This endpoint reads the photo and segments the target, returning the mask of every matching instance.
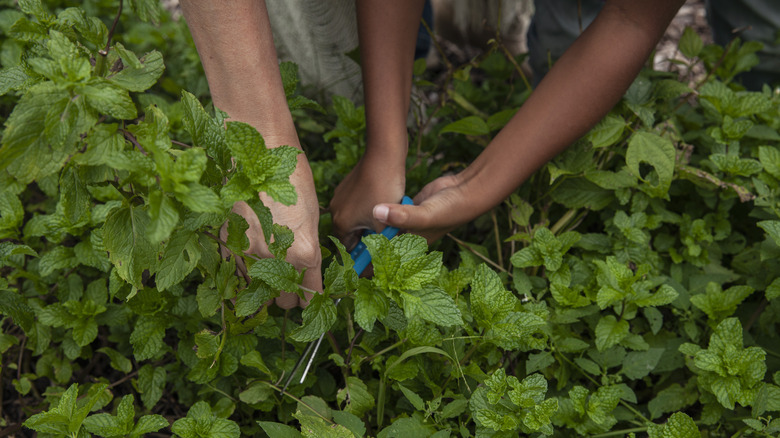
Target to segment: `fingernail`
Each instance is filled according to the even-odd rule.
[[[374,217],[378,220],[382,222],[386,222],[389,214],[389,209],[387,206],[383,205],[378,205],[374,207],[373,212]]]

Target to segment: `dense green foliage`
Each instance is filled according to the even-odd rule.
[[[745,92],[733,79],[756,63],[754,43],[707,46],[692,32],[685,32],[679,49],[688,59],[681,69],[700,63],[707,69],[705,78],[646,70],[610,114],[580,141],[532,177],[505,204],[429,249],[422,237],[365,238],[374,260],[374,278],[357,278],[345,248],[326,238],[325,290],[303,310],[284,311],[263,304],[283,290],[299,292],[300,273],[282,259],[294,236],[276,224],[255,194],[260,190],[287,204],[297,199],[288,179],[298,153],[288,146],[268,151],[256,130],[210,108],[202,71],[184,23],[170,19],[155,0],[128,0],[113,32],[114,1],[5,1],[0,16],[0,116],[4,123],[0,153],[0,351],[2,355],[2,427],[53,437],[135,437],[156,432],[184,437],[475,436],[622,436],[634,434],[664,437],[777,436],[780,425],[780,343],[780,96],[776,91]],[[444,172],[463,168],[508,120],[529,93],[514,58],[495,40],[493,48],[462,66],[446,66],[435,75],[416,63],[417,86],[408,165],[408,194]],[[363,109],[338,96],[327,111],[297,93],[296,67],[282,64],[285,90],[312,163],[322,206],[361,153],[365,125]],[[275,258],[259,259],[245,255],[247,222],[229,209],[238,200],[248,200],[260,219]],[[308,380],[279,392],[306,344],[328,333]],[[245,259],[247,271],[237,270],[235,256]],[[215,237],[227,222],[227,242]],[[322,236],[329,233],[328,215],[323,215]]]

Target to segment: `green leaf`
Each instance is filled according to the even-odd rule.
[[[413,417],[409,418],[401,418],[396,420],[389,426],[381,430],[376,438],[414,437],[429,437],[434,430],[430,424],[423,423],[421,419]]]
[[[374,287],[373,283],[365,279],[360,281],[355,292],[355,320],[362,328],[368,332],[373,331],[374,324],[377,319],[383,319],[388,315],[389,307],[389,302],[387,296],[381,291]]]
[[[629,378],[635,380],[643,378],[649,374],[656,366],[664,353],[665,349],[661,348],[651,348],[645,351],[633,352],[628,353],[623,363],[622,372]]]
[[[554,201],[563,205],[568,208],[587,208],[593,210],[601,210],[608,206],[615,198],[614,193],[597,185],[585,178],[578,177],[576,178],[567,178],[557,185],[550,195]]]
[[[263,304],[279,295],[278,291],[274,292],[269,286],[259,281],[254,281],[247,288],[239,292],[236,301],[236,315],[240,317],[251,315],[256,312]]]
[[[187,413],[187,417],[176,420],[170,428],[176,434],[184,438],[194,438],[206,436],[216,438],[236,438],[240,437],[240,430],[238,424],[228,419],[220,418],[213,414],[211,408],[207,402],[203,401],[199,401],[193,405]]]
[[[629,332],[629,322],[624,320],[618,321],[613,315],[608,315],[601,318],[595,329],[596,339],[596,346],[599,351],[603,351],[617,344],[625,338]]]
[[[437,286],[429,285],[418,291],[402,293],[404,313],[408,320],[417,317],[441,326],[447,326],[462,325],[463,322],[459,308],[454,301],[444,290]]]
[[[678,45],[680,52],[685,56],[691,59],[697,57],[703,48],[703,43],[701,38],[696,31],[695,31],[690,27],[686,27],[683,32],[682,36],[680,38]]]
[[[410,357],[415,356],[420,354],[431,353],[438,354],[443,356],[452,362],[454,361],[449,354],[442,350],[434,347],[424,346],[412,348],[404,352],[396,361],[392,363],[386,368],[385,373],[386,376],[392,369],[402,364],[402,362]]]
[[[87,103],[101,113],[115,118],[121,120],[129,120],[137,117],[137,110],[127,91],[111,83],[104,81],[95,81],[80,88],[80,93],[84,95]]]
[[[777,245],[780,245],[780,221],[765,220],[757,223],[757,225],[765,231],[768,236],[772,238]]]
[[[21,327],[27,335],[33,327],[34,319],[33,309],[29,307],[26,300],[22,298],[19,294],[10,290],[0,290],[0,314],[8,316],[13,319],[13,323]]]
[[[674,171],[675,161],[675,152],[673,144],[669,140],[651,132],[638,131],[629,140],[626,155],[626,163],[628,168],[635,176],[649,185],[649,194],[655,197],[665,197],[671,183]],[[657,181],[652,185],[648,175],[641,175],[639,165],[644,162],[653,167],[657,176]]]
[[[153,86],[162,74],[165,68],[162,55],[158,51],[153,51],[148,53],[141,59],[139,64],[127,66],[113,76],[107,77],[110,82],[126,90],[134,92],[142,92]],[[117,43],[117,48],[122,47],[121,44]]]
[[[273,258],[265,258],[255,262],[248,270],[248,274],[254,279],[261,280],[272,288],[283,291],[290,292],[295,292],[298,288],[300,276],[293,266],[286,261]]]
[[[327,422],[318,416],[312,416],[306,415],[299,411],[292,415],[301,423],[301,429],[302,433],[305,438],[318,438],[322,437],[335,438],[353,438],[353,435],[351,431],[345,427],[337,424],[332,424]]]
[[[303,324],[294,330],[290,335],[292,338],[300,342],[309,342],[317,339],[328,330],[336,321],[336,309],[332,299],[321,294],[316,294],[310,301],[308,305],[303,312]]]
[[[508,315],[513,310],[518,300],[509,292],[504,288],[497,273],[483,264],[478,267],[476,272],[472,281],[472,289],[470,297],[471,311],[477,323],[484,328],[490,329],[495,322],[499,321]]]
[[[425,408],[424,400],[418,395],[404,386],[399,384],[398,387],[416,410],[423,411]]]
[[[701,438],[701,434],[692,418],[685,414],[680,412],[678,412],[671,415],[664,428],[663,438]]]
[[[104,347],[95,351],[106,354],[110,359],[110,366],[113,368],[126,374],[130,373],[132,369],[132,364],[130,360],[122,354],[115,350],[109,347]]]
[[[157,288],[161,292],[179,283],[186,278],[188,274],[194,270],[200,260],[201,254],[200,246],[198,244],[198,237],[196,233],[183,231],[179,231],[173,235],[171,239],[166,245],[162,257],[157,264],[156,270],[155,281]]]
[[[482,118],[475,116],[469,116],[444,126],[439,132],[442,134],[450,132],[473,136],[487,135],[491,132],[486,122]]]
[[[246,232],[249,228],[247,221],[240,215],[231,212],[228,216],[227,238],[226,242],[229,249],[238,254],[243,254],[250,246],[249,238],[247,237]],[[279,257],[280,259],[284,259],[284,257]]]
[[[141,315],[136,322],[129,339],[133,347],[134,355],[137,361],[144,360],[153,358],[164,347],[163,338],[165,334],[166,322],[161,316],[155,315],[150,316],[146,315]]]
[[[774,279],[770,285],[766,287],[765,295],[767,300],[772,300],[780,296],[780,277]]]
[[[154,367],[148,363],[139,369],[138,376],[138,390],[141,394],[141,399],[145,407],[150,410],[155,406],[162,396],[166,382],[167,373],[165,369],[160,367]]]
[[[769,146],[760,146],[758,149],[758,157],[764,170],[774,177],[780,179],[780,148]]]
[[[147,230],[149,223],[149,217],[144,210],[132,205],[128,205],[122,208],[113,209],[109,214],[103,227],[104,247],[109,253],[109,258],[114,265],[116,271],[122,279],[139,289],[143,289],[142,277],[143,271],[156,264],[156,251],[147,238]]]
[[[264,373],[269,375],[273,375],[270,370],[263,361],[262,357],[258,351],[254,350],[241,357],[240,362],[243,365],[255,368]]]
[[[214,333],[207,329],[205,329],[195,334],[194,338],[196,347],[196,356],[202,359],[212,358],[218,353],[220,344],[220,337]]]
[[[369,410],[373,408],[375,404],[375,399],[371,394],[363,381],[358,378],[353,376],[347,377],[346,386],[338,392],[337,399],[339,403],[346,403],[344,410],[353,414],[359,417],[363,415]]]
[[[173,201],[165,194],[161,191],[157,190],[153,190],[149,195],[148,201],[150,221],[148,228],[148,238],[151,244],[158,244],[163,241],[168,239],[176,226],[179,222],[179,213]]]
[[[333,419],[336,423],[350,430],[356,438],[360,438],[366,435],[366,427],[363,421],[357,416],[349,412],[341,411],[333,411],[332,413]]]
[[[304,436],[297,430],[289,426],[283,424],[266,421],[257,421],[257,423],[270,438],[300,438]]]
[[[246,389],[239,393],[239,398],[243,403],[254,404],[260,403],[272,397],[273,397],[274,391],[267,383],[260,381],[253,381]]]
[[[626,124],[625,120],[620,116],[609,114],[603,119],[588,133],[586,137],[592,144],[594,148],[600,148],[610,146],[616,143],[621,137],[625,128]]]
[[[145,415],[140,418],[135,426],[129,434],[129,438],[143,437],[152,432],[156,432],[163,428],[169,427],[170,423],[163,416],[155,414],[156,415]]]

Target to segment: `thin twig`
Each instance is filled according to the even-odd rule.
[[[503,254],[502,247],[497,219],[497,215],[495,210],[491,210],[491,217],[493,224],[494,228],[494,232],[495,242],[497,247],[498,265],[502,266],[502,268],[504,264],[503,259]]]
[[[104,50],[98,52],[101,56],[106,57],[110,49],[111,41],[121,15],[123,8],[123,0],[119,0],[119,5],[117,14],[108,33],[107,42]]]
[[[487,257],[481,254],[472,248],[465,242],[455,237],[451,233],[447,233],[447,237],[452,239],[459,245],[465,248],[484,261],[499,270],[507,274],[511,277],[513,277],[513,274]]]
[[[21,379],[22,366],[22,362],[24,353],[24,349],[26,344],[27,337],[25,336],[24,336],[21,343],[19,357],[17,363],[17,380]]]
[[[171,140],[172,144],[187,148],[192,148],[193,146],[179,141],[173,140]]]
[[[136,376],[139,372],[136,370],[120,379],[115,382],[111,383],[108,387],[108,388],[112,388],[117,386]]]
[[[353,338],[350,344],[347,356],[345,363],[348,367],[349,365],[351,360],[351,356],[352,352],[357,340],[364,331],[362,327],[358,332]]]
[[[148,155],[144,148],[141,145],[133,134],[126,130],[122,129],[120,130],[124,137],[136,146],[140,152],[144,155]]]

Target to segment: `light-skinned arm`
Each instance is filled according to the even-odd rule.
[[[424,236],[430,241],[436,240],[455,227],[467,223],[499,204],[538,169],[588,131],[617,103],[634,79],[684,0],[637,1],[633,0],[608,0],[596,19],[561,57],[508,124],[498,134],[481,154],[461,173],[438,178],[426,186],[415,198],[415,207],[385,203],[374,206],[373,215],[378,221]]]
[[[356,3],[366,115],[366,151],[360,161],[336,189],[330,205],[333,216],[334,233],[349,249],[356,244],[363,229],[381,230],[385,226],[373,218],[372,209],[376,204],[400,202],[405,190],[405,163],[408,147],[406,124],[409,109],[415,46],[424,0],[360,0]]]
[[[205,70],[214,105],[227,113],[230,119],[250,124],[259,131],[268,147],[287,145],[302,149],[286,101],[265,2],[261,0],[235,0],[227,3],[203,0],[187,0],[181,2],[183,11]],[[311,170],[304,154],[299,154],[297,167],[291,177],[291,183],[297,188],[298,200],[294,206],[286,206],[272,200],[264,194],[259,194],[262,201],[271,209],[274,222],[288,226],[294,233],[295,239],[286,259],[299,269],[306,269],[302,285],[316,291],[322,291],[321,258],[318,236],[319,209]],[[247,233],[250,240],[249,252],[264,257],[271,257],[264,239],[259,221],[247,203],[237,203],[232,210],[247,219],[249,226]],[[284,293],[275,300],[281,308],[290,308],[300,304],[297,295]]]

